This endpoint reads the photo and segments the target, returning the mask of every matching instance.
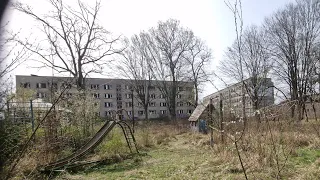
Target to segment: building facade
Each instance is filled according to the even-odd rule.
[[[256,99],[257,103],[256,105],[256,109],[259,109],[274,104],[274,85],[270,78],[265,78],[260,81],[259,87],[257,89],[257,94],[256,98],[253,98],[252,93],[248,93],[248,89],[252,87],[250,84],[251,83],[250,79],[245,80],[246,85],[245,94],[245,109],[247,117],[254,116],[255,112],[255,108],[254,104],[253,100]],[[242,87],[243,83],[239,82],[217,92],[204,97],[203,101],[209,101],[211,100],[213,104],[218,106],[219,101],[222,100],[222,103],[225,110],[230,110],[231,113],[242,116],[242,105],[243,107],[242,98]],[[253,90],[250,91],[253,92]]]
[[[150,119],[157,118],[167,117],[169,114],[167,103],[165,97],[158,87],[156,81],[151,81],[151,82],[148,88],[148,95],[150,99],[148,108],[148,112],[145,111],[136,91],[133,90],[132,86],[135,82],[131,80],[121,79],[86,78],[86,86],[93,98],[100,102],[100,111],[96,112],[102,117],[106,117],[111,115],[112,111],[123,109],[127,111],[128,115],[132,117],[132,110],[133,108],[135,118],[144,120],[146,113],[148,113]],[[63,86],[66,84],[72,84],[73,78],[67,77],[37,76],[33,75],[29,76],[24,76],[16,75],[16,87],[32,89],[36,92],[36,97],[50,101],[51,93],[57,91],[61,91]],[[193,104],[194,100],[193,82],[184,82],[179,84],[178,91],[176,98],[176,116],[182,118],[188,117],[193,112],[194,108]],[[67,93],[63,96],[71,97],[78,92],[77,87],[70,86]],[[125,118],[126,116],[121,117]]]

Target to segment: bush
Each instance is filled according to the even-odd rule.
[[[24,126],[13,124],[8,121],[2,121],[0,125],[0,174],[1,174],[5,165],[9,165],[10,163],[9,161],[13,159],[13,158],[22,146],[25,139],[25,131],[26,133]]]

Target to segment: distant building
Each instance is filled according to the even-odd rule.
[[[151,85],[149,88],[149,96],[151,99],[148,109],[149,112],[144,112],[141,101],[140,103],[136,97],[137,93],[131,90],[132,80],[120,79],[87,78],[86,79],[86,86],[88,90],[90,90],[91,95],[100,102],[100,111],[96,112],[102,117],[106,117],[111,114],[111,111],[116,110],[124,109],[128,112],[129,116],[132,116],[132,106],[134,107],[134,117],[140,119],[145,119],[145,113],[149,113],[149,118],[159,118],[168,116],[169,113],[166,101],[164,96],[156,85],[156,81],[152,81]],[[18,87],[32,89],[36,91],[36,98],[40,98],[49,100],[52,92],[61,90],[63,85],[73,80],[69,77],[36,76],[26,76],[16,75],[16,86]],[[188,117],[193,112],[194,107],[190,101],[194,101],[193,82],[180,82],[178,89],[179,92],[176,98],[176,113],[177,117]],[[78,92],[75,87],[71,87],[64,96],[70,97]],[[132,95],[135,97],[132,104]]]
[[[236,115],[242,115],[242,82],[240,82],[214,93],[207,96],[203,98],[203,102],[200,104],[198,106],[190,117],[188,121],[196,122],[204,111],[205,111],[210,103],[211,102],[217,110],[219,106],[219,101],[222,100],[222,106],[223,104],[224,113],[228,111]],[[259,87],[258,94],[259,100],[258,109],[264,107],[274,104],[274,87],[273,83],[270,78],[264,78],[262,82]],[[254,108],[253,103],[247,92],[245,92],[246,114],[249,117],[254,115]],[[249,78],[244,82],[250,83]],[[197,123],[193,123],[194,126]],[[247,86],[250,87],[250,85]]]

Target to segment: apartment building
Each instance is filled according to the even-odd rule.
[[[221,99],[222,99],[223,107],[226,109],[230,109],[232,113],[240,115],[242,114],[242,108],[243,104],[242,101],[242,87],[243,83],[239,82],[217,92],[212,94],[205,97],[204,96],[204,100],[206,100],[213,99],[211,100],[213,104],[218,104],[220,100]],[[257,92],[258,98],[258,109],[274,104],[274,87],[273,83],[270,78],[265,78],[260,80],[260,84]],[[249,117],[254,115],[254,102],[252,102],[252,99],[246,89],[245,91],[245,99],[246,115]],[[248,89],[253,86],[250,85],[251,81],[251,79],[247,79],[246,81],[245,79],[246,86]]]
[[[87,88],[90,92],[93,98],[100,102],[100,111],[96,112],[102,117],[106,117],[111,115],[111,111],[125,109],[128,113],[128,115],[132,117],[132,106],[134,111],[134,117],[138,119],[144,119],[146,114],[148,113],[150,119],[155,118],[167,117],[169,113],[167,103],[164,96],[161,92],[156,81],[151,81],[149,88],[148,87],[150,100],[147,113],[145,112],[140,99],[138,98],[138,94],[133,90],[132,85],[134,84],[132,80],[120,79],[86,78],[86,84]],[[72,82],[74,78],[66,77],[38,76],[33,75],[29,76],[16,75],[16,86],[18,87],[32,89],[36,91],[36,98],[41,98],[45,100],[50,100],[51,94],[54,91],[60,91],[63,85]],[[193,112],[194,108],[190,102],[194,101],[193,86],[193,82],[179,82],[178,93],[176,99],[176,113],[177,117],[188,117]],[[71,98],[73,94],[78,93],[77,87],[70,87],[69,91],[64,95]],[[127,118],[124,116],[120,118]]]
[[[217,110],[221,100],[225,114],[228,112],[241,116],[242,114],[242,109],[243,105],[242,100],[242,82],[239,82],[212,94],[209,95],[203,98],[203,102],[198,105],[191,116],[190,115],[189,121],[196,122],[203,113],[211,102]],[[259,101],[258,105],[258,109],[264,107],[274,104],[274,89],[273,83],[270,78],[265,78],[260,80],[260,85],[257,92]],[[245,104],[247,118],[248,117],[254,116],[255,112],[254,108],[254,104],[246,90],[245,93]],[[250,83],[252,82],[248,79],[244,81],[247,85],[247,88],[251,88]]]

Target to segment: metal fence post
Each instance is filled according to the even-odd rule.
[[[34,119],[33,108],[33,104],[31,99],[30,101],[30,112],[31,118],[32,128],[32,132],[34,132]]]

